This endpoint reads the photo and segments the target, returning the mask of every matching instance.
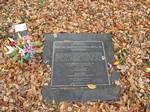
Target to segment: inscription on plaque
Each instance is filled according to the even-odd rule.
[[[51,76],[50,74],[51,81],[49,85],[43,87],[42,92],[43,99],[47,102],[52,102],[55,100],[56,102],[65,101],[84,101],[107,100],[117,100],[119,97],[120,90],[120,86],[114,82],[119,81],[119,75],[115,69],[113,65],[114,59],[114,54],[113,49],[112,38],[111,34],[84,33],[59,33],[56,38],[53,34],[45,34],[44,50],[43,55],[43,64],[46,65],[48,64],[51,65]],[[107,69],[108,62],[111,66],[112,64],[112,70],[110,75],[108,72],[108,67]],[[87,86],[90,84],[95,84],[96,88],[92,89]]]
[[[85,86],[90,83],[100,85],[109,85],[110,83],[109,77],[107,71],[107,61],[105,55],[105,51],[103,41],[56,41],[53,43],[52,70],[52,80],[51,85],[55,87],[56,86]]]

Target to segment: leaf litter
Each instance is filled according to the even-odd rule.
[[[150,34],[149,30],[150,22],[150,17],[149,0],[141,1],[132,0],[128,1],[111,0],[107,1],[103,0],[100,1],[94,0],[35,0],[31,2],[30,0],[1,0],[0,3],[0,30],[6,32],[12,32],[11,27],[15,24],[23,23],[23,22],[27,23],[29,33],[37,43],[33,43],[39,46],[35,48],[38,54],[42,53],[43,45],[42,47],[43,37],[43,33],[52,33],[56,34],[60,32],[94,32],[107,33],[111,32],[113,37],[113,41],[115,49],[115,59],[117,60],[116,65],[119,69],[121,77],[120,81],[121,89],[120,97],[118,101],[108,101],[86,102],[63,102],[58,105],[50,104],[45,104],[42,99],[41,92],[42,86],[50,82],[49,75],[52,73],[48,67],[44,68],[41,63],[41,55],[37,55],[34,59],[28,62],[23,64],[23,73],[18,63],[16,63],[8,57],[3,53],[3,47],[0,47],[0,91],[1,89],[0,100],[0,104],[1,106],[0,111],[15,112],[58,112],[64,112],[70,111],[75,112],[150,112],[150,83],[149,74],[150,52]],[[0,46],[2,45],[1,37],[5,37],[5,35],[0,35]],[[118,51],[124,49],[125,47],[125,51],[118,53]]]

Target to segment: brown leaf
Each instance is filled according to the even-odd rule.
[[[94,104],[91,109],[91,112],[97,112],[97,108],[98,109],[96,105],[97,104]]]
[[[17,99],[22,102],[26,99],[22,97],[18,95],[17,94],[16,99]]]
[[[123,29],[124,28],[124,24],[121,22],[120,22],[116,24],[116,27],[119,29]]]
[[[69,107],[67,108],[68,112],[72,112],[72,107]]]
[[[59,110],[61,112],[65,112],[65,107],[66,109],[67,103],[65,102],[61,102],[61,104]]]

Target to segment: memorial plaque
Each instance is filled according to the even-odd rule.
[[[52,77],[52,86],[88,86],[86,85],[91,83],[96,84],[110,84],[110,83],[107,71],[107,65],[105,56],[105,52],[104,48],[103,43],[102,41],[72,41],[68,42],[56,41],[53,45],[53,51],[52,72],[53,70]]]
[[[79,34],[74,34],[60,33],[56,37],[52,35],[48,34],[45,35],[45,44],[43,56],[43,63],[46,64],[50,64],[52,68],[51,81],[51,83],[46,87],[42,90],[43,98],[48,102],[53,101],[51,100],[62,101],[68,100],[70,101],[79,100],[83,101],[83,100],[87,101],[88,100],[116,100],[118,97],[120,88],[114,83],[119,79],[119,75],[114,68],[111,74],[108,71],[108,64],[112,64],[112,63],[114,59],[113,54],[113,48],[112,44],[111,35],[109,34],[87,34],[83,33]],[[96,89],[92,90],[87,87],[88,84],[96,84]]]

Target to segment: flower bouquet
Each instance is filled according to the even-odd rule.
[[[26,26],[25,24],[19,24],[19,27],[18,25],[16,29],[14,30],[18,31],[12,35],[14,36],[4,35],[6,34],[1,34],[1,39],[2,37],[4,41],[2,42],[3,48],[5,52],[5,54],[10,56],[14,61],[18,61],[20,62],[27,61],[34,57],[35,51],[33,47],[33,44],[35,47],[37,43],[41,45],[43,44],[39,42],[32,42],[32,40],[31,35],[30,37],[27,33]]]

